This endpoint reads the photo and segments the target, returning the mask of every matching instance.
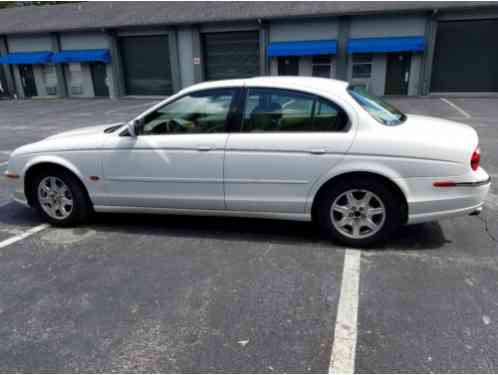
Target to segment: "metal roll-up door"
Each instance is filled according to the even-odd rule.
[[[498,20],[472,20],[470,21],[451,21],[439,22],[437,32],[435,50],[432,72],[431,87],[431,92],[498,92],[498,51],[496,40],[498,33]]]
[[[251,77],[259,75],[259,35],[258,31],[245,31],[243,32],[235,32],[207,33],[203,34],[203,47],[205,62],[205,80],[214,80]]]
[[[153,35],[151,36],[128,36],[120,38],[120,51],[122,58],[124,74],[125,88],[127,95],[171,95],[173,92],[169,48],[168,35]]]

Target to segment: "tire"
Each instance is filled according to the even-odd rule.
[[[37,174],[33,179],[30,188],[35,208],[44,220],[55,226],[64,227],[70,227],[85,222],[89,218],[92,208],[85,189],[77,178],[70,173],[62,169],[58,169],[54,168],[45,170]],[[55,206],[61,207],[54,213],[52,202],[56,201]],[[52,197],[53,191],[57,191],[60,195]],[[53,187],[53,181],[55,181],[55,190]]]
[[[391,233],[397,229],[402,223],[402,200],[398,193],[375,178],[356,178],[351,180],[340,180],[321,195],[316,211],[316,220],[326,235],[333,240],[347,246],[361,248],[368,247],[387,239]]]

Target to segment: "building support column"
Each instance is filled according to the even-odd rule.
[[[123,67],[118,45],[118,39],[114,31],[107,31],[108,39],[108,43],[111,56],[111,62],[107,66],[107,75],[110,98],[113,99],[117,99],[121,96],[125,96],[125,89]]]
[[[24,93],[24,89],[22,84],[22,80],[20,72],[18,65],[12,65],[12,68],[16,90],[19,99],[25,99],[26,97]]]
[[[194,82],[197,83],[204,81],[204,71],[203,67],[204,63],[202,54],[201,37],[200,31],[198,26],[194,26],[192,29],[192,43],[193,53],[194,75]]]
[[[269,42],[269,24],[264,21],[260,21],[259,38],[259,44],[260,66],[260,75],[269,75],[269,60],[267,55],[267,51]]]
[[[6,64],[2,64],[1,68],[3,71],[7,87],[6,88],[10,96],[14,97],[15,96],[19,96],[19,93],[17,92],[14,80],[12,66]],[[2,36],[4,37],[0,37],[0,55],[6,55],[8,52],[8,47],[6,37]]]
[[[348,60],[347,43],[349,38],[350,32],[350,25],[351,21],[350,17],[340,17],[338,24],[339,26],[337,43],[336,64],[336,79],[348,81]]]
[[[169,53],[171,66],[172,85],[173,93],[178,92],[181,88],[181,76],[179,64],[178,39],[177,31],[175,28],[171,28],[168,32]]]
[[[64,71],[64,64],[55,64],[55,69],[57,80],[57,88],[58,96],[62,98],[67,98],[68,94],[66,79]],[[60,37],[58,33],[53,33],[50,35],[51,39],[51,46],[52,46],[51,50],[56,53],[61,51]]]
[[[430,89],[432,73],[432,67],[434,59],[434,55],[438,22],[437,21],[437,10],[434,10],[428,17],[426,24],[425,31],[425,37],[426,47],[424,51],[420,79],[422,83],[420,93],[422,95],[427,95],[430,93]]]

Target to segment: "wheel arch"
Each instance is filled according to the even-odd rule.
[[[36,174],[47,169],[59,169],[71,174],[80,184],[84,191],[89,202],[91,202],[87,186],[85,185],[83,177],[77,168],[71,162],[59,157],[39,157],[41,158],[36,158],[27,163],[23,170],[24,184],[24,190],[29,206],[33,207],[34,203],[34,198],[32,194],[32,189],[30,189],[30,183]]]
[[[315,219],[318,204],[322,196],[327,190],[332,185],[340,180],[358,178],[372,178],[377,180],[383,184],[400,197],[403,205],[402,209],[403,219],[403,223],[406,223],[408,218],[408,205],[406,188],[395,182],[393,178],[384,174],[367,170],[359,170],[357,171],[350,171],[337,174],[325,180],[317,189],[310,203],[310,209],[312,218]]]

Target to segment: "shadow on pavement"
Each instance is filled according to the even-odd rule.
[[[256,241],[265,242],[277,242],[285,244],[322,244],[334,247],[339,246],[326,239],[317,227],[311,223],[290,221],[240,218],[197,216],[165,215],[125,214],[95,214],[88,225],[94,229],[116,233],[135,233],[140,236],[150,234],[182,237]],[[437,249],[450,242],[446,238],[438,222],[421,224],[401,227],[388,241],[372,248],[367,251],[396,250],[404,251]],[[0,225],[13,225],[26,226],[37,225],[42,223],[38,215],[34,210],[23,207],[13,202],[0,208]]]
[[[275,220],[217,217],[168,215],[149,215],[99,214],[94,216],[93,225],[112,232],[134,232],[138,234],[162,234],[170,236],[201,238],[215,238],[252,241],[307,244],[318,243],[333,247],[339,246],[326,239],[317,227],[311,223]],[[384,244],[369,249],[369,251],[382,250],[427,250],[439,248],[450,242],[445,237],[441,227],[437,222],[402,227]]]

